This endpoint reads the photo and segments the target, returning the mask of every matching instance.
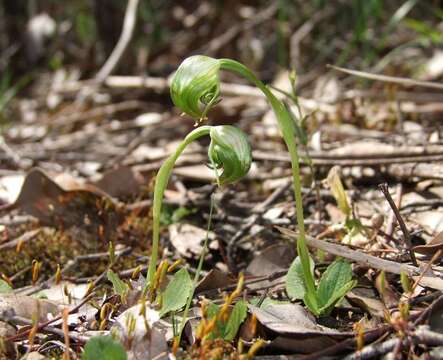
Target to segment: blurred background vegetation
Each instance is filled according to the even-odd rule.
[[[239,60],[259,72],[263,80],[274,80],[278,70],[282,68],[295,68],[300,76],[300,87],[326,71],[325,64],[329,63],[359,69],[403,76],[423,77],[423,66],[443,44],[443,17],[442,2],[434,0],[395,0],[391,1],[373,0],[326,0],[226,1],[189,1],[141,0],[138,6],[137,23],[131,43],[114,74],[168,76],[184,58],[192,54],[201,53],[217,57],[230,57]],[[83,79],[93,77],[112,51],[120,35],[127,1],[123,0],[31,0],[27,1],[3,1],[0,5],[0,111],[10,99],[34,80],[38,74],[51,73],[62,68],[70,71],[72,76]]]

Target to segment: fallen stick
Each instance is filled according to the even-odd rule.
[[[397,77],[377,74],[361,71],[348,69],[332,65],[328,65],[328,67],[341,72],[349,74],[355,76],[378,81],[394,83],[405,86],[417,86],[438,89],[443,89],[443,84],[435,82],[415,80],[407,78],[401,77]]]
[[[354,261],[369,268],[370,267],[391,273],[398,274],[405,273],[415,281],[420,278],[421,268],[413,266],[379,258],[362,252],[350,249],[345,246],[336,244],[322,240],[315,239],[311,237],[307,237],[307,244],[308,246],[323,250],[328,253]],[[428,287],[437,290],[443,290],[443,279],[436,276],[430,276],[424,275],[418,283],[422,286]],[[282,234],[292,239],[297,239],[298,237],[297,233],[291,230],[279,226],[275,226]]]

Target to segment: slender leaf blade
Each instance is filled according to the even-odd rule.
[[[111,270],[108,270],[107,275],[108,280],[113,284],[113,286],[115,293],[119,295],[124,299],[129,289],[129,286],[123,281],[119,278],[118,274],[117,274]]]

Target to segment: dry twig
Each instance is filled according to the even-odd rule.
[[[417,86],[438,89],[443,90],[443,84],[427,81],[422,81],[399,77],[389,76],[377,74],[373,74],[368,72],[353,70],[348,69],[331,65],[327,65],[332,69],[356,76],[369,79],[374,80],[385,82],[395,83],[404,86]]]
[[[97,74],[95,79],[98,83],[102,83],[113,71],[118,64],[121,59],[124,52],[129,44],[133,34],[134,28],[136,23],[137,7],[138,9],[139,0],[128,0],[127,8],[126,9],[122,31],[121,35],[113,51],[103,66]]]

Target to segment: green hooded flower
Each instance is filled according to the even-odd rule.
[[[188,58],[180,65],[173,77],[171,85],[171,97],[175,105],[181,109],[185,113],[197,119],[204,119],[211,106],[217,102],[220,91],[220,81],[219,77],[220,61],[216,59],[201,55],[197,55]]]

